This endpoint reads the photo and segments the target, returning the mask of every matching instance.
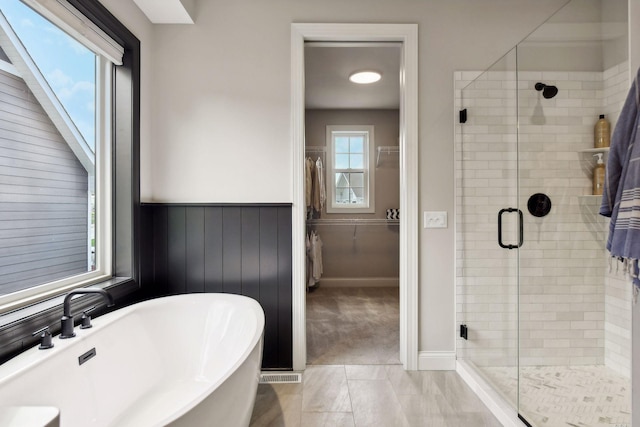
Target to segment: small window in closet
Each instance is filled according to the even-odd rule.
[[[374,192],[374,157],[373,153],[374,141],[374,127],[369,125],[355,126],[345,126],[329,125],[327,129],[327,144],[330,154],[327,159],[328,172],[327,177],[327,212],[334,213],[349,211],[351,213],[375,213]]]

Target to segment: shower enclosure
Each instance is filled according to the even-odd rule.
[[[622,273],[616,274],[616,262],[608,259],[604,248],[608,227],[607,219],[598,215],[600,196],[592,196],[592,173],[597,152],[604,153],[606,163],[607,149],[594,149],[594,124],[603,113],[614,127],[629,88],[627,0],[572,0],[485,72],[456,72],[456,100],[460,116],[456,131],[456,175],[457,319],[460,329],[457,349],[459,364],[488,384],[525,424],[536,426],[631,426],[631,319],[632,287]]]

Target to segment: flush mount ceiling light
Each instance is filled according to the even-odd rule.
[[[369,84],[374,83],[380,80],[382,76],[380,72],[369,70],[365,70],[361,71],[355,72],[349,76],[349,80],[354,83],[361,84]]]

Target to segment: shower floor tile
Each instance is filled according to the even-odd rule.
[[[630,381],[607,367],[600,365],[589,365],[587,366],[538,366],[521,368],[520,412],[532,425],[540,427],[573,427],[612,426],[631,427],[631,388]],[[517,395],[518,385],[516,368],[488,367],[481,370],[489,380],[500,387],[505,396],[510,396],[512,401]]]

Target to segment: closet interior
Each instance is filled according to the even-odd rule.
[[[400,46],[387,43],[306,43],[305,48],[305,159],[306,239],[307,257],[305,286],[307,290],[307,364],[399,364],[399,224],[402,213],[398,211],[400,198],[399,169],[399,80]],[[350,72],[364,69],[382,70],[382,80],[372,85],[358,85],[349,81]]]

